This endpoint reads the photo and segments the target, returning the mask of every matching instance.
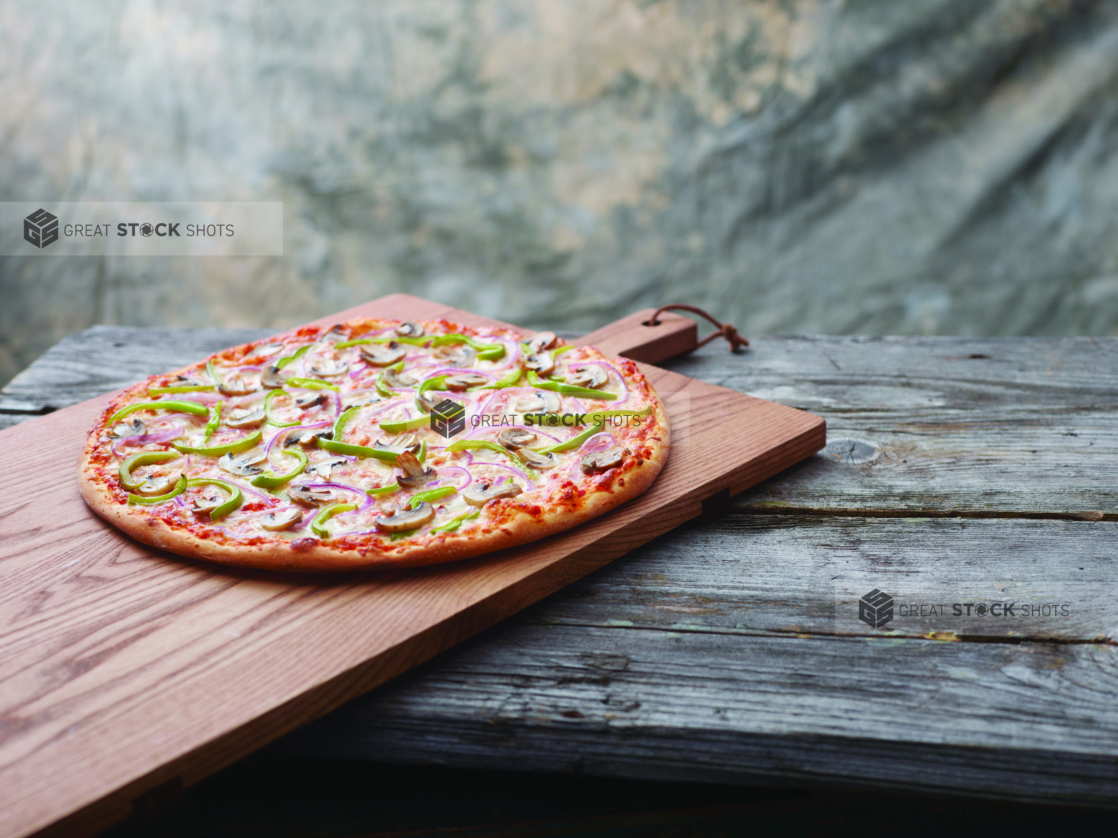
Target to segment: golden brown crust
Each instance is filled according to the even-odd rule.
[[[90,507],[108,522],[142,542],[164,550],[232,565],[279,570],[324,571],[425,565],[458,560],[530,542],[577,526],[643,493],[657,477],[670,452],[670,427],[662,404],[631,362],[614,362],[625,366],[627,383],[647,399],[652,411],[650,430],[641,437],[641,454],[627,459],[621,466],[607,473],[571,481],[565,502],[541,505],[517,498],[489,502],[485,524],[466,531],[442,534],[423,533],[396,543],[353,546],[344,543],[354,539],[282,538],[221,539],[203,527],[185,528],[154,507],[128,505],[124,491],[108,473],[115,465],[104,457],[106,446],[103,435],[108,417],[123,405],[146,399],[149,381],[127,390],[93,427],[79,463],[79,489]],[[246,347],[261,346],[266,340],[222,352],[213,357],[232,361],[247,357]],[[177,373],[197,372],[199,365],[191,365]],[[364,328],[388,321],[363,321]]]

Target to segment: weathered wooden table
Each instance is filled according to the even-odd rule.
[[[1118,339],[1021,339],[784,337],[757,339],[749,352],[732,356],[719,344],[665,365],[675,371],[817,413],[828,420],[829,446],[823,453],[738,498],[722,516],[675,531],[276,745],[288,752],[398,761],[654,778],[940,791],[1019,799],[1118,806]],[[0,393],[0,427],[93,396],[265,333],[259,330],[186,331],[96,327],[61,341]],[[893,597],[892,620],[876,629],[859,620],[858,599],[875,589]]]

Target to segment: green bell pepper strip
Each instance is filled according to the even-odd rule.
[[[220,422],[223,402],[219,402],[215,404],[209,419],[203,429],[203,441],[208,441],[216,430]]]
[[[367,490],[367,495],[376,497],[375,496],[391,494],[399,490],[400,486],[396,483],[393,483],[386,486]]]
[[[375,385],[376,389],[382,396],[390,398],[397,395],[395,391],[389,388],[384,379],[385,374],[390,371],[394,372],[399,372],[402,368],[404,364],[403,360],[383,368],[376,378]]]
[[[308,464],[308,456],[297,449],[284,449],[282,453],[295,458],[299,461],[297,466],[287,472],[280,474],[269,471],[256,476],[249,482],[254,486],[267,489],[275,489],[280,488],[295,477],[303,473]]]
[[[451,375],[442,375],[427,379],[420,383],[416,393],[415,403],[416,407],[421,413],[426,412],[426,409],[419,398],[426,392],[431,389],[445,389],[443,386],[446,380]]]
[[[639,411],[618,410],[608,411],[598,411],[585,414],[590,426],[587,430],[566,441],[541,449],[537,449],[537,453],[545,455],[569,450],[580,447],[584,442],[594,435],[603,431],[604,420],[611,417],[628,416],[647,416],[652,414],[652,407],[647,407]]]
[[[301,348],[291,355],[278,359],[273,365],[280,371],[294,361],[300,358],[310,349],[313,344],[309,344]]]
[[[452,486],[446,486],[433,489],[418,493],[411,498],[409,502],[409,508],[414,509],[424,502],[429,502],[439,500],[453,494],[457,493],[457,488]]]
[[[396,342],[411,345],[432,347],[451,344],[464,343],[476,350],[480,360],[498,360],[507,353],[503,344],[487,344],[465,335],[458,333],[433,336],[363,338],[346,341],[336,344],[336,348],[340,349],[352,346],[375,343],[379,344]]]
[[[332,430],[332,439],[341,443],[345,428],[351,417],[355,415],[365,405],[354,405],[342,412],[334,424]]]
[[[372,458],[381,460],[395,465],[396,459],[400,452],[363,446],[321,438],[316,439],[317,446],[334,453],[365,458]],[[426,440],[420,443],[420,448],[417,458],[421,464],[425,461],[426,453]]]
[[[145,497],[133,494],[128,495],[128,504],[152,505],[160,503],[170,500],[184,492],[188,484],[187,478],[183,474],[175,487],[171,492],[160,496],[152,497]]]
[[[213,391],[215,385],[173,385],[175,386],[155,387],[149,387],[148,392],[149,396],[154,397],[167,394],[175,394],[192,392]]]
[[[524,371],[518,367],[504,378],[492,384],[481,387],[478,389],[501,389],[518,386]]]
[[[320,379],[292,377],[286,380],[287,385],[306,389],[321,390],[325,389],[340,393],[340,388],[334,385]]]
[[[565,395],[603,400],[613,400],[617,399],[617,394],[598,390],[571,385],[560,382],[540,379],[534,370],[528,370],[528,379],[530,386],[555,392]]]
[[[432,528],[431,534],[439,534],[457,531],[464,521],[476,518],[481,514],[480,508],[472,512],[465,513],[456,517],[446,524],[436,528]]]
[[[243,504],[243,494],[240,488],[226,481],[214,478],[193,478],[186,481],[186,488],[190,488],[203,485],[215,485],[229,492],[231,496],[229,500],[219,505],[210,512],[211,521],[219,520],[236,510]]]
[[[206,365],[206,369],[213,382],[215,387],[220,387],[223,382],[219,377],[213,365],[212,360],[207,360]]]
[[[174,442],[172,446],[181,452],[211,457],[218,457],[230,453],[240,453],[253,447],[261,441],[263,431],[257,430],[243,438],[214,446],[189,446]]]
[[[325,525],[331,519],[341,513],[354,510],[358,508],[358,504],[350,502],[335,504],[326,507],[319,512],[311,522],[311,528],[315,535],[323,539],[329,538],[330,534]]]
[[[386,432],[392,434],[414,431],[429,425],[431,417],[428,413],[420,416],[405,420],[380,422],[379,427]]]
[[[512,451],[495,442],[486,440],[466,439],[453,443],[445,449],[447,453],[452,453],[467,450],[476,450],[480,449],[491,450],[502,454],[518,465],[521,469],[530,470],[529,466]]]
[[[139,489],[147,480],[135,480],[130,473],[132,469],[139,466],[165,462],[182,456],[179,452],[162,451],[158,452],[142,451],[130,456],[123,461],[119,468],[119,478],[123,487],[131,492]]]
[[[143,410],[167,410],[188,413],[200,416],[209,416],[211,410],[204,405],[194,402],[165,400],[167,401],[157,401],[141,402],[130,405],[118,411],[110,417],[107,423],[110,427],[132,413]]]
[[[267,423],[275,427],[281,428],[292,427],[301,423],[297,420],[286,423],[278,421],[273,414],[275,399],[282,395],[291,398],[291,394],[282,389],[273,389],[266,395],[264,403],[264,409]]]

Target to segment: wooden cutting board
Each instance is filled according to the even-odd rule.
[[[642,367],[669,410],[673,447],[669,461],[649,492],[585,526],[532,544],[455,564],[411,571],[305,575],[228,569],[159,552],[110,528],[88,509],[76,491],[76,461],[89,427],[113,395],[99,397],[0,432],[0,835],[91,834],[160,802],[222,767],[395,676],[693,517],[714,513],[728,498],[814,453],[825,445],[825,425],[821,418],[650,366]],[[646,310],[593,333],[581,341],[649,364],[694,347],[696,326],[687,318],[666,314],[660,327],[645,326]],[[442,317],[471,325],[507,325],[408,295],[392,295],[321,320],[323,326],[359,315],[416,320]]]

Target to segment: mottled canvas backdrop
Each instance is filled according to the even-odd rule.
[[[1118,334],[1118,3],[1065,0],[660,0],[467,0],[349,2],[129,0],[118,2],[0,1],[0,201],[282,201],[286,207],[284,257],[0,257],[0,382],[66,333],[97,324],[285,326],[400,289],[531,326],[587,329],[639,307],[677,300],[703,304],[747,333]]]

